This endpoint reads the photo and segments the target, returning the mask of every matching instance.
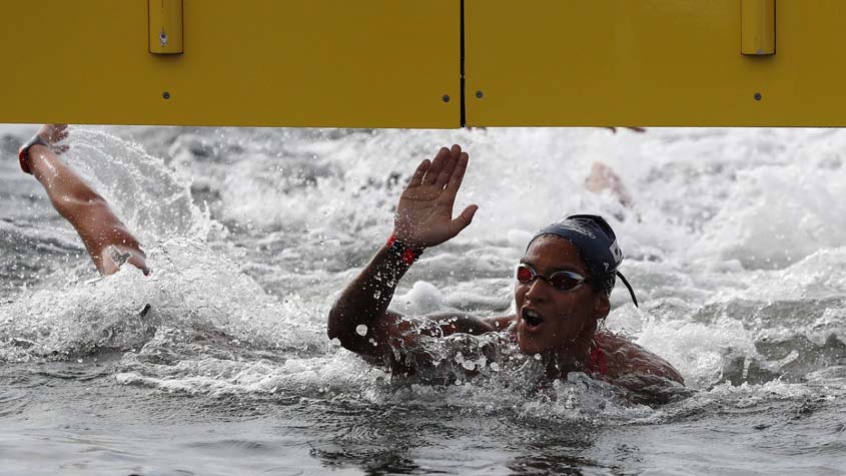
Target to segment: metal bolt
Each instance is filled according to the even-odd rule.
[[[450,96],[448,95],[444,95],[442,98],[443,102],[448,103],[450,100]]]
[[[760,93],[755,93],[754,98],[757,101],[761,101],[762,99],[762,94]]]
[[[484,95],[482,91],[480,90],[475,93],[475,97],[479,99],[482,99]]]
[[[171,99],[170,98],[171,96],[169,92],[165,91],[162,96],[165,100]]]

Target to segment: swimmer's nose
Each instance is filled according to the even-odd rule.
[[[546,300],[547,294],[551,290],[551,286],[544,279],[536,278],[530,285],[529,289],[525,295],[528,299],[534,302],[542,302]]]

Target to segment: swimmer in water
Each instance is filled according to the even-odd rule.
[[[424,249],[448,241],[470,224],[477,207],[472,205],[452,220],[452,207],[469,160],[457,145],[450,150],[442,149],[433,162],[423,161],[403,194],[397,208],[394,236],[353,283],[344,292],[329,315],[329,336],[338,338],[350,350],[407,373],[415,371],[392,351],[411,347],[418,335],[445,336],[458,333],[479,334],[504,331],[515,341],[522,352],[546,356],[549,378],[559,378],[574,370],[585,371],[603,379],[635,385],[662,380],[682,382],[681,376],[665,361],[618,336],[596,329],[611,307],[607,298],[614,285],[615,271],[623,258],[609,246],[615,243],[613,232],[601,218],[585,216],[572,218],[544,229],[532,240],[518,270],[515,291],[516,314],[486,320],[459,313],[429,316],[420,322],[386,311],[398,281]],[[143,247],[111,209],[105,200],[57,156],[69,150],[63,142],[68,136],[67,125],[45,125],[19,151],[20,167],[41,182],[55,209],[74,226],[101,275],[115,274],[125,262],[149,274]],[[620,181],[609,168],[595,166],[587,188],[598,193],[606,189],[617,195],[623,195]],[[362,324],[369,330],[362,337],[357,330]],[[629,375],[641,376],[639,380],[626,380]]]
[[[67,220],[71,223],[81,238],[98,271],[104,276],[116,273],[124,263],[128,263],[144,272],[145,276],[151,272],[146,263],[146,257],[140,243],[119,219],[102,196],[94,190],[72,169],[57,157],[68,150],[69,146],[61,143],[69,136],[67,125],[43,125],[34,137],[19,149],[20,166],[24,172],[32,175],[41,183],[48,195],[54,208]]]
[[[398,282],[424,251],[452,239],[471,223],[478,207],[471,204],[453,219],[453,206],[468,164],[469,155],[456,146],[441,149],[433,160],[424,160],[418,167],[400,198],[396,210],[393,234],[362,272],[347,286],[329,313],[328,337],[339,339],[342,346],[376,364],[386,366],[399,373],[413,374],[415,369],[406,351],[414,349],[422,336],[438,338],[462,333],[474,335],[503,332],[508,341],[515,342],[521,353],[541,356],[549,379],[565,378],[568,373],[578,371],[633,391],[683,386],[683,378],[670,363],[625,339],[599,327],[610,311],[609,297],[619,275],[637,304],[633,290],[617,270],[623,258],[614,233],[605,220],[594,215],[576,215],[543,228],[530,241],[517,269],[514,295],[516,313],[502,317],[482,318],[456,312],[412,318],[387,310]]]

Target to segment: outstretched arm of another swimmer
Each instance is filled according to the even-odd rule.
[[[464,315],[434,317],[426,322],[412,320],[387,310],[399,281],[413,262],[409,256],[452,239],[470,224],[478,207],[472,204],[453,220],[453,207],[468,164],[469,156],[456,145],[450,149],[442,148],[433,161],[424,160],[418,167],[402,195],[396,210],[393,236],[400,245],[384,245],[354,281],[347,286],[329,314],[328,331],[329,338],[338,338],[344,347],[361,355],[382,360],[393,355],[392,350],[409,345],[421,334],[442,335],[458,332],[478,334],[492,330],[491,325],[479,319]],[[412,250],[403,256],[402,249]]]
[[[48,195],[54,208],[76,229],[99,272],[103,275],[115,274],[125,261],[141,270],[146,274],[150,273],[146,263],[146,258],[139,242],[119,219],[102,196],[92,188],[70,167],[61,161],[57,155],[67,150],[69,146],[58,144],[68,136],[67,125],[44,125],[37,134],[42,139],[42,143],[31,146],[22,161],[22,166],[28,167],[23,170],[30,173],[41,183]]]

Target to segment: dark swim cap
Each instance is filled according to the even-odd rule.
[[[610,293],[616,283],[616,276],[620,277],[630,292],[636,308],[638,303],[633,290],[623,275],[617,270],[623,259],[623,255],[617,243],[615,234],[608,223],[601,217],[594,215],[572,215],[561,221],[552,224],[538,231],[530,242],[526,250],[539,237],[545,235],[556,235],[569,241],[576,247],[587,266],[590,274],[589,279],[595,286]]]

